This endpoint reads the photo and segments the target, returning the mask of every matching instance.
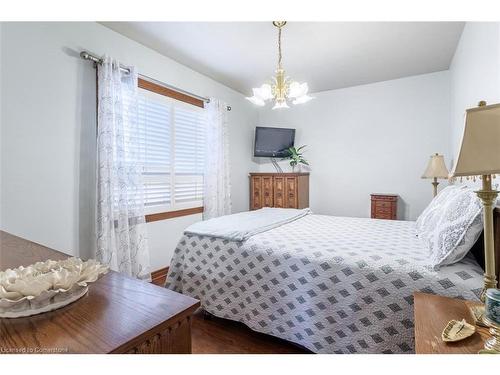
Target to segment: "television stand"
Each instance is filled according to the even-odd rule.
[[[255,210],[264,207],[295,208],[300,209],[309,207],[309,173],[250,173],[250,209]]]

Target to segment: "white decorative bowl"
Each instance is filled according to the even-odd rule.
[[[88,284],[93,282],[108,271],[107,267],[94,260],[84,262],[78,258],[69,258],[61,261],[48,260],[44,262],[39,262],[29,266],[10,269],[0,272],[0,318],[13,318],[29,316],[57,309],[67,305],[84,296],[88,290]]]

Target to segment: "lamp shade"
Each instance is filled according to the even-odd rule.
[[[443,155],[436,153],[430,157],[430,159],[426,169],[421,178],[448,178],[449,172],[445,164]]]
[[[494,105],[482,106],[466,110],[465,125],[460,148],[451,176],[465,176],[488,175],[500,173],[500,103]]]

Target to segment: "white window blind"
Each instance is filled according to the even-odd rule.
[[[169,98],[143,89],[139,89],[139,124],[143,131],[144,137],[140,139],[144,144],[146,158],[144,173],[146,214],[163,212],[203,206],[203,181],[205,150],[206,122],[203,108],[198,107]]]

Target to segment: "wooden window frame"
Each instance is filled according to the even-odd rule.
[[[145,90],[177,100],[202,108],[204,108],[204,101],[185,94],[146,80],[138,77],[138,87]],[[157,221],[170,219],[178,217],[186,216],[201,213],[204,211],[203,207],[190,208],[163,212],[145,215],[145,219],[147,223]]]
[[[161,95],[175,99],[204,109],[204,101],[200,99],[185,94],[160,85],[143,79],[138,77],[138,87],[142,89],[150,91],[155,93]]]
[[[191,215],[201,213],[203,213],[204,209],[203,207],[193,207],[195,208],[181,209],[182,210],[169,211],[158,213],[145,215],[146,222],[151,222],[170,219],[173,218]]]

